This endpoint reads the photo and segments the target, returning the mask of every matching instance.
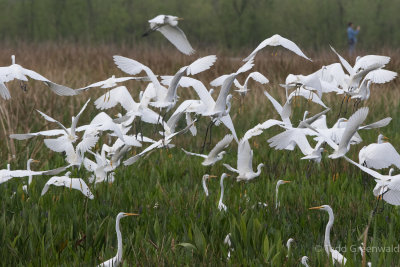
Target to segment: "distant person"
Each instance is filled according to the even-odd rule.
[[[357,43],[357,38],[356,36],[358,35],[360,28],[360,26],[357,26],[356,31],[353,27],[353,23],[349,21],[347,30],[349,49],[349,55],[352,56],[354,52],[356,43]]]

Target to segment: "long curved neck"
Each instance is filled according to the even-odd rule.
[[[28,176],[28,185],[30,185],[32,181],[32,177],[33,178],[31,174]],[[30,165],[31,163],[28,159],[27,166],[27,170],[30,171],[31,171]]]
[[[206,183],[206,177],[203,177],[202,180],[203,190],[204,188],[204,190],[207,197],[209,195],[208,190]]]
[[[261,162],[257,167],[257,172],[255,173],[256,177],[260,175],[261,174],[261,170],[263,165]]]
[[[384,136],[380,135],[378,137],[377,143],[379,144],[383,143],[383,137]]]
[[[122,244],[122,237],[120,229],[120,218],[117,218],[116,221],[116,230],[118,243],[117,258],[118,262],[122,260],[122,255],[123,251]]]
[[[220,181],[221,193],[219,201],[220,205],[222,203],[224,191],[224,186],[223,181],[225,177],[222,177]]]
[[[278,198],[279,188],[279,184],[277,184],[276,189],[275,205],[276,210],[277,209],[279,205],[278,202]]]
[[[332,249],[330,241],[330,232],[334,222],[334,215],[332,210],[329,210],[327,211],[329,215],[329,220],[326,226],[325,234],[324,245],[325,251],[327,252],[328,256],[329,254]]]

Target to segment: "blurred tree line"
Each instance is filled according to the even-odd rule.
[[[0,0],[0,38],[7,41],[20,40],[34,41],[65,40],[85,42],[112,42],[134,44],[146,42],[160,42],[161,38],[156,35],[145,38],[140,37],[148,26],[147,21],[159,14],[170,14],[185,18],[180,25],[194,46],[214,45],[228,48],[253,47],[266,38],[276,33],[293,40],[303,47],[317,49],[331,44],[337,47],[346,46],[346,28],[349,21],[361,26],[359,37],[359,47],[370,48],[386,46],[393,47],[400,45],[400,31],[396,29],[400,22],[400,1],[396,0],[164,0]]]

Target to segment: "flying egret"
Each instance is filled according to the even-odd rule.
[[[400,174],[392,176],[393,169],[390,170],[388,175],[383,175],[369,168],[355,162],[345,156],[344,158],[351,163],[359,168],[363,171],[369,174],[374,177],[377,184],[376,185],[373,190],[374,197],[380,197],[389,204],[399,206],[400,204]]]
[[[279,209],[277,208],[280,207],[280,201],[278,199],[279,193],[279,189],[280,185],[288,183],[292,182],[291,181],[283,180],[278,180],[278,181],[276,185],[275,191],[276,195],[275,200],[275,209]]]
[[[27,170],[11,170],[9,167],[9,163],[7,169],[0,170],[0,184],[6,182],[11,179],[14,178],[20,177],[24,177],[29,176],[28,183],[29,185],[32,181],[32,177],[34,176],[43,175],[55,175],[63,171],[70,166],[65,167],[61,167],[56,169],[44,171],[32,171],[30,168],[31,163],[39,162],[39,161],[32,159],[28,159],[27,164]]]
[[[187,151],[182,148],[183,151],[188,155],[198,156],[204,158],[204,160],[202,163],[203,166],[208,166],[213,165],[217,162],[221,160],[226,152],[222,150],[226,148],[227,148],[232,141],[234,137],[230,134],[228,134],[221,140],[216,144],[214,148],[210,151],[208,155],[199,154],[190,152]]]
[[[237,169],[235,169],[229,165],[224,163],[223,165],[230,171],[238,173],[238,176],[236,177],[237,181],[243,181],[241,180],[247,181],[251,180],[261,175],[261,169],[264,165],[265,164],[261,163],[257,166],[257,172],[253,171],[252,163],[253,157],[253,151],[251,148],[248,140],[244,140],[242,139],[239,143],[238,153],[237,160]]]
[[[177,26],[179,21],[184,19],[175,16],[167,15],[159,15],[154,18],[148,21],[150,25],[150,30],[143,34],[143,36],[146,36],[157,29],[160,32],[182,53],[187,55],[191,55],[195,53],[195,51],[190,44],[186,36],[182,30]]]
[[[397,168],[400,168],[400,155],[393,146],[388,142],[383,140],[387,140],[389,139],[381,134],[379,134],[378,138],[377,143],[370,144],[362,148],[359,153],[359,163],[366,166],[370,168],[379,169],[386,168],[394,164]]]
[[[262,74],[258,72],[254,72],[250,73],[243,84],[243,85],[240,84],[236,78],[234,81],[234,85],[239,89],[235,90],[235,91],[239,93],[241,96],[245,96],[250,89],[248,89],[248,83],[250,79],[252,79],[257,82],[261,84],[265,84],[269,83],[269,80]]]
[[[223,202],[224,188],[224,184],[223,182],[226,177],[231,176],[225,173],[224,172],[221,176],[220,181],[220,188],[221,190],[220,197],[218,205],[218,209],[221,211],[222,210],[226,211],[227,209],[226,205]]]
[[[91,88],[99,87],[101,88],[108,89],[117,86],[118,83],[124,82],[130,80],[145,81],[147,82],[151,80],[147,77],[122,77],[116,78],[115,75],[112,75],[111,77],[105,80],[90,84],[90,85],[77,89],[76,90],[78,91],[87,90]]]
[[[82,129],[77,129],[77,124],[81,115],[86,108],[90,100],[90,98],[83,106],[77,115],[72,117],[71,128],[66,128],[63,124],[49,116],[38,110],[39,114],[43,116],[46,121],[57,123],[62,129],[58,129],[38,132],[37,133],[17,134],[11,134],[10,137],[14,139],[21,140],[28,139],[32,137],[40,135],[45,136],[55,136],[62,135],[57,143],[61,145],[66,142],[74,142],[79,138],[75,135],[77,130],[85,130],[85,127],[81,128]]]
[[[67,172],[64,176],[54,176],[49,179],[46,183],[41,193],[42,196],[47,192],[50,186],[50,185],[59,186],[63,186],[68,188],[77,190],[81,191],[81,193],[90,199],[94,199],[94,196],[85,182],[80,178],[70,178],[70,176],[71,172]]]
[[[203,174],[202,180],[202,184],[206,197],[210,196],[209,195],[209,194],[206,182],[211,178],[216,178],[217,176],[205,174],[204,176]]]
[[[306,59],[310,61],[313,61],[305,55],[295,43],[290,40],[283,37],[277,34],[276,34],[268,38],[261,42],[253,52],[247,57],[242,61],[247,61],[255,57],[256,55],[259,51],[267,46],[281,46],[289,50]]]
[[[149,146],[137,155],[133,156],[128,159],[124,161],[124,165],[130,165],[136,162],[147,153],[157,148],[161,148],[166,146],[171,142],[173,137],[179,134],[180,134],[184,133],[188,131],[192,125],[190,125],[179,131],[175,132],[170,132],[166,131],[166,135],[161,139],[159,141],[155,142]],[[192,122],[194,123],[197,121],[195,120]]]
[[[120,229],[120,219],[124,217],[131,216],[138,216],[139,214],[121,212],[117,215],[116,220],[116,231],[117,235],[118,247],[116,256],[98,265],[100,267],[115,267],[119,265],[121,263],[123,254],[122,239],[122,235]]]
[[[331,138],[316,130],[318,134],[322,136],[327,143],[335,150],[333,154],[329,155],[329,158],[336,159],[334,158],[339,158],[345,155],[349,151],[350,147],[350,142],[353,137],[359,129],[369,129],[379,125],[384,121],[382,120],[367,126],[360,126],[365,120],[367,116],[369,111],[368,107],[363,107],[355,112],[349,119],[346,123],[345,129],[340,140],[339,145],[336,144]],[[315,130],[311,127],[309,128]]]
[[[44,82],[47,86],[48,85],[53,92],[59,95],[63,95],[68,96],[77,95],[78,93],[74,90],[65,86],[59,85],[51,81],[39,74],[31,70],[23,68],[23,67],[15,63],[15,55],[11,55],[12,63],[11,65],[7,67],[0,67],[0,96],[6,100],[11,98],[10,92],[5,85],[5,83],[16,79],[23,81],[28,81],[27,77]]]
[[[347,260],[340,252],[332,248],[330,241],[330,232],[334,222],[334,214],[332,208],[328,205],[321,205],[323,206],[313,207],[308,209],[319,209],[327,211],[329,215],[329,220],[326,226],[325,234],[324,245],[325,250],[328,255],[328,257],[332,257],[333,263],[337,262],[342,265],[345,265]]]
[[[179,112],[184,112],[185,109],[188,112],[193,112],[198,114],[202,116],[208,116],[213,111],[216,106],[216,103],[210,93],[202,82],[196,79],[188,77],[183,77],[178,84],[182,87],[192,87],[200,98],[200,100],[188,100],[182,103],[178,109],[173,113],[175,114]],[[224,112],[220,116],[216,115],[217,118],[212,118],[213,121],[217,122],[221,121],[231,132],[235,140],[238,141],[237,135],[233,124],[231,116],[229,114],[228,110],[230,110],[230,99],[227,95],[225,105],[229,108]]]

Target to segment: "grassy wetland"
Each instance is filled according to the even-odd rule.
[[[326,157],[331,152],[328,147],[319,166],[300,159],[302,155],[298,148],[293,151],[278,151],[268,146],[267,139],[283,130],[276,126],[251,139],[251,146],[254,151],[253,167],[260,163],[265,164],[260,176],[248,183],[238,182],[231,177],[226,179],[224,201],[228,208],[225,214],[217,209],[220,191],[219,178],[223,172],[228,172],[222,162],[236,167],[237,143],[232,141],[223,160],[210,167],[202,167],[200,158],[187,156],[180,148],[199,153],[209,119],[202,117],[195,124],[199,133],[194,137],[187,133],[172,140],[175,148],[155,150],[131,166],[121,166],[115,170],[115,183],[88,184],[94,195],[93,201],[84,197],[80,192],[62,187],[52,187],[43,197],[40,193],[49,176],[35,176],[29,188],[29,195],[21,189],[27,178],[15,178],[0,186],[0,258],[3,266],[94,266],[116,255],[117,237],[115,231],[115,217],[120,211],[140,213],[138,217],[122,218],[121,225],[124,249],[123,266],[180,266],[184,265],[207,266],[235,265],[299,266],[301,257],[307,254],[310,266],[332,266],[323,248],[324,236],[328,215],[325,211],[309,210],[310,207],[326,204],[333,208],[335,219],[331,234],[331,244],[347,258],[347,266],[361,266],[362,258],[358,248],[364,240],[364,230],[369,226],[366,238],[367,260],[374,266],[400,266],[399,241],[400,219],[398,207],[385,203],[384,208],[379,206],[375,215],[370,217],[378,202],[372,193],[375,183],[374,179],[343,159],[332,160]],[[58,83],[77,88],[114,75],[125,76],[114,64],[111,56],[120,55],[132,58],[148,66],[158,75],[171,75],[200,56],[215,54],[219,57],[213,68],[196,76],[210,89],[209,82],[220,75],[236,71],[242,64],[241,59],[248,55],[250,49],[233,53],[210,48],[198,51],[195,56],[187,57],[170,47],[149,48],[118,45],[80,45],[65,43],[5,45],[0,56],[1,65],[8,65],[11,53],[16,55],[16,62],[27,68],[31,68]],[[45,170],[65,166],[64,156],[45,147],[42,136],[23,141],[9,139],[9,134],[54,129],[55,125],[44,120],[34,109],[40,110],[67,125],[88,99],[92,99],[80,120],[80,126],[91,121],[97,111],[92,102],[105,93],[105,89],[92,89],[75,97],[57,96],[51,92],[40,82],[28,81],[26,93],[20,89],[19,81],[7,83],[12,96],[10,101],[0,100],[0,163],[3,170],[9,162],[11,169],[25,169],[27,159],[32,158],[41,162],[32,165],[32,170]],[[239,138],[250,128],[270,118],[279,119],[278,115],[262,91],[266,90],[279,101],[284,102],[285,92],[280,85],[289,73],[306,75],[339,60],[330,50],[312,53],[305,51],[314,61],[309,62],[283,49],[266,50],[256,57],[254,69],[267,77],[271,82],[263,86],[253,82],[248,86],[252,89],[243,99],[235,93],[230,113]],[[360,132],[363,142],[352,147],[346,156],[358,162],[358,152],[363,146],[375,142],[379,133],[383,133],[396,148],[400,143],[399,80],[387,84],[371,86],[371,98],[360,105],[371,108],[366,123],[370,123],[389,116],[394,119],[384,128]],[[293,102],[292,122],[297,125],[306,109],[313,114],[322,111],[322,107],[312,104],[302,97]],[[336,122],[343,96],[330,93],[323,98],[325,104],[332,109],[327,116],[329,128]],[[400,72],[400,58],[396,50],[368,51],[392,57],[386,69]],[[124,83],[136,101],[148,83],[129,81]],[[205,151],[209,151],[229,130],[221,125],[213,128],[212,143]],[[189,88],[178,88],[179,101],[197,98],[196,92]],[[292,181],[280,188],[280,208],[275,210],[275,184],[280,179]],[[209,197],[205,196],[200,179],[206,173],[219,177],[208,181]],[[87,181],[90,174],[82,167],[72,169],[71,177],[79,177]],[[151,138],[158,138],[152,126],[145,127],[143,132]],[[348,118],[353,112],[353,101],[349,101],[346,116],[344,107],[341,116]],[[222,241],[231,232],[232,250],[228,259],[229,247]],[[118,106],[106,112],[112,117],[123,110]],[[294,238],[289,255],[285,243],[290,238]],[[128,156],[139,153],[143,148],[133,148]],[[102,138],[100,144],[107,142],[107,138]],[[244,76],[239,76],[239,81],[244,82]]]

